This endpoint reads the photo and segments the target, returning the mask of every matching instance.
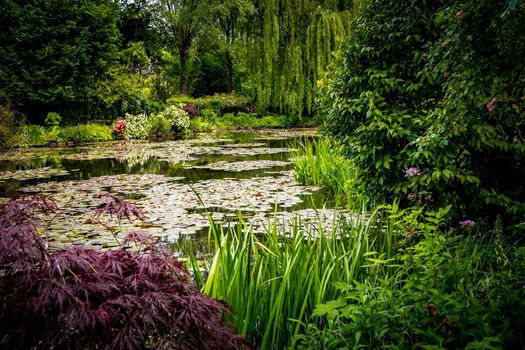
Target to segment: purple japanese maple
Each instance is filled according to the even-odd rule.
[[[52,250],[40,234],[44,227],[38,215],[48,215],[58,209],[49,198],[42,196],[26,196],[0,206],[0,348],[7,349],[243,349],[253,347],[231,329],[222,315],[230,311],[226,304],[203,295],[191,284],[189,274],[182,264],[172,257],[169,253],[157,248],[152,237],[142,232],[131,232],[123,243],[140,247],[139,251],[122,248],[105,252],[82,247],[72,247],[62,250]],[[129,218],[137,213],[125,206],[108,203],[121,200],[105,196],[109,199],[104,211]]]

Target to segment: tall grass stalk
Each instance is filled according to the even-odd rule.
[[[313,140],[309,139],[296,145],[292,154],[295,164],[294,171],[296,179],[302,184],[322,187],[333,195],[344,205],[358,210],[362,205],[363,199],[359,193],[358,188],[358,181],[359,175],[355,167],[350,160],[344,157],[341,146],[325,137]]]
[[[336,298],[337,291],[333,283],[339,281],[350,282],[360,278],[364,270],[363,266],[369,257],[391,249],[393,240],[384,236],[392,231],[384,231],[376,211],[371,217],[364,214],[348,222],[342,219],[332,223],[332,229],[326,230],[323,224],[313,227],[298,219],[294,220],[288,232],[280,232],[280,226],[276,219],[269,220],[264,235],[257,235],[251,227],[241,223],[235,226],[223,227],[211,221],[211,238],[215,247],[215,255],[209,266],[208,277],[202,290],[209,296],[223,300],[231,306],[235,315],[233,320],[238,332],[263,349],[282,349],[289,345],[293,337],[303,330],[304,325],[308,323],[315,305]],[[203,281],[201,271],[193,270],[197,274],[196,281]]]

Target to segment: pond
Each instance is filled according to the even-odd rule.
[[[206,254],[209,217],[225,224],[241,217],[256,229],[261,229],[272,215],[289,219],[289,212],[302,212],[312,221],[311,207],[321,207],[331,201],[317,188],[300,186],[294,179],[290,151],[298,141],[315,136],[315,130],[294,130],[290,131],[246,132],[233,132],[209,135],[187,140],[150,143],[121,141],[70,148],[38,148],[0,152],[0,201],[4,202],[18,193],[39,193],[51,196],[59,206],[61,212],[49,222],[49,238],[54,246],[87,245],[102,249],[115,247],[126,231],[140,230],[151,233],[163,243],[170,245],[179,256],[190,241],[198,254]],[[96,211],[105,203],[98,195],[104,192],[113,193],[133,203],[143,211],[146,217],[146,222],[122,220],[119,224],[114,218],[96,218]]]

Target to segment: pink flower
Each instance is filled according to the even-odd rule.
[[[413,177],[421,174],[420,169],[417,167],[412,167],[407,169],[406,168],[405,175],[407,177]]]
[[[460,19],[462,15],[462,11],[460,10],[458,10],[455,14],[456,18],[459,19]]]
[[[115,134],[120,135],[124,130],[126,126],[126,121],[122,119],[117,119],[115,122],[113,131],[114,131]]]
[[[446,80],[449,76],[449,73],[447,72],[446,71],[443,75],[443,76]]]
[[[489,113],[492,113],[495,109],[496,103],[497,101],[496,97],[494,97],[487,103],[486,108]]]

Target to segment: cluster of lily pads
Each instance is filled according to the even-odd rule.
[[[114,142],[93,146],[80,147],[73,149],[32,149],[0,154],[0,160],[18,160],[54,157],[67,160],[86,161],[101,159],[118,159],[132,165],[154,159],[172,163],[183,163],[187,169],[201,169],[226,172],[223,178],[194,181],[180,177],[167,176],[158,174],[127,174],[62,181],[47,181],[19,188],[19,192],[48,194],[61,208],[59,215],[48,220],[50,240],[56,245],[87,245],[108,248],[118,245],[122,234],[134,230],[148,231],[164,242],[175,242],[181,238],[204,231],[209,225],[209,218],[221,223],[235,222],[240,216],[246,218],[250,224],[261,229],[264,221],[278,211],[279,220],[293,220],[286,211],[303,201],[303,197],[318,189],[298,186],[291,171],[274,171],[290,165],[291,161],[275,160],[251,160],[269,154],[287,154],[291,149],[280,147],[271,147],[265,142],[233,143],[232,138],[212,138],[156,143],[128,142]],[[114,219],[97,216],[97,209],[103,204],[98,196],[102,192],[109,192],[118,195],[136,205],[144,212],[146,219],[132,222],[118,222]],[[31,179],[44,179],[71,174],[67,170],[47,167],[0,173],[0,180],[17,179],[21,181]],[[256,170],[258,175],[254,177],[241,179],[226,177],[231,173]],[[290,134],[279,132],[258,137],[262,140],[266,137],[272,140],[290,138]],[[310,211],[298,212],[309,222],[315,222]],[[233,161],[208,161],[223,156]]]

